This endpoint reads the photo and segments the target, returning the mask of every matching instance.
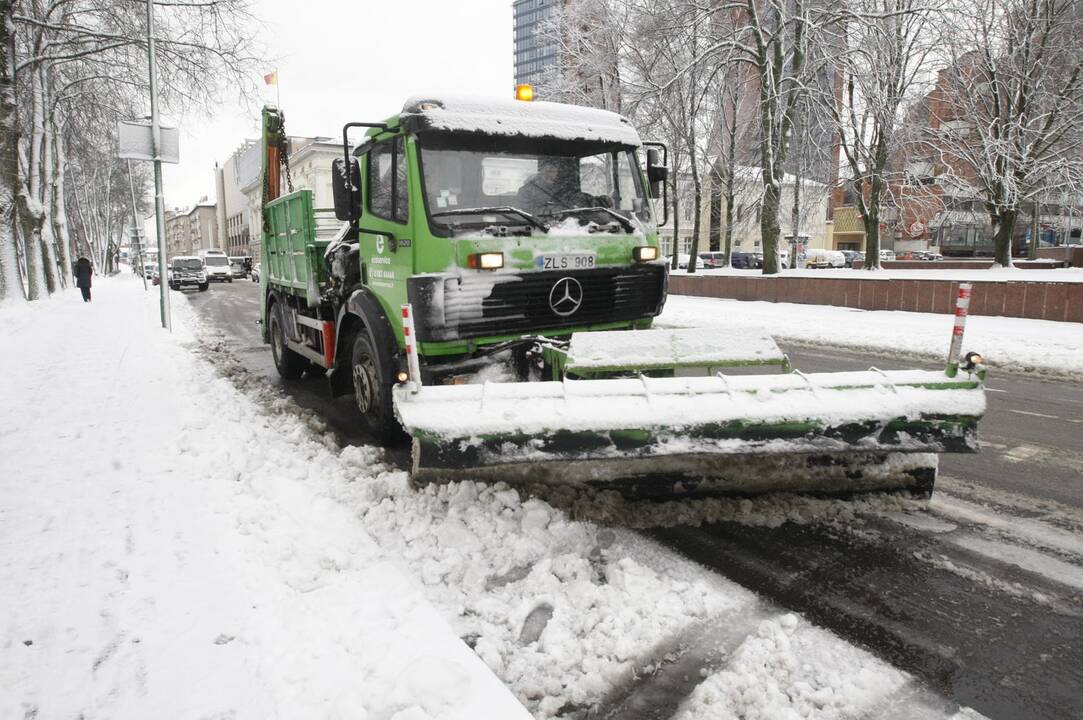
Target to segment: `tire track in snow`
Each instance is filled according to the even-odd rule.
[[[1083,650],[1079,598],[1024,570],[951,543],[929,529],[920,530],[875,517],[857,526],[789,524],[771,529],[723,523],[697,528],[660,529],[648,532],[655,539],[757,591],[919,677],[944,696],[992,717],[1075,718],[1083,716]],[[977,580],[978,575],[1013,583],[1059,599],[1064,611]]]

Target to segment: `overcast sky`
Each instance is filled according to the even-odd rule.
[[[342,125],[348,121],[379,121],[399,111],[405,99],[416,94],[447,92],[508,97],[513,91],[512,36],[512,0],[253,0],[253,9],[266,25],[259,34],[272,59],[264,72],[278,71],[280,99],[289,135],[340,137]],[[163,123],[181,125],[181,164],[164,166],[164,192],[167,207],[191,206],[204,195],[214,202],[214,164],[224,162],[245,137],[259,137],[259,107],[243,108],[235,101],[218,109],[214,118],[163,118]],[[273,100],[274,88],[264,88]]]

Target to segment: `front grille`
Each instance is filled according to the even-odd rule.
[[[416,316],[428,320],[424,329],[419,328],[422,340],[444,340],[573,327],[651,317],[660,312],[665,284],[665,268],[657,265],[641,265],[629,267],[599,268],[590,270],[558,272],[527,272],[519,274],[484,273],[443,279],[442,295],[438,286],[430,293],[410,293],[415,304],[425,295],[433,307],[416,311]],[[555,284],[565,278],[573,278],[582,290],[582,301],[575,310],[565,315],[555,312],[550,305],[550,296]],[[557,308],[567,313],[569,304]],[[442,305],[442,313],[438,312],[437,305]]]

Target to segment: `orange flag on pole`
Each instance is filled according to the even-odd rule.
[[[277,74],[277,70],[264,76],[265,84],[270,85],[276,85],[277,87],[278,81]]]

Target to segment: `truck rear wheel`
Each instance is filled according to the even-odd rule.
[[[290,349],[286,343],[285,326],[282,318],[280,305],[276,303],[273,307],[270,316],[270,336],[273,358],[277,371],[282,378],[292,380],[299,379],[308,365],[308,360]]]
[[[355,400],[366,430],[379,442],[385,444],[392,442],[403,433],[394,415],[391,391],[393,384],[389,359],[374,347],[368,333],[362,328],[356,332],[353,343],[351,361]]]

